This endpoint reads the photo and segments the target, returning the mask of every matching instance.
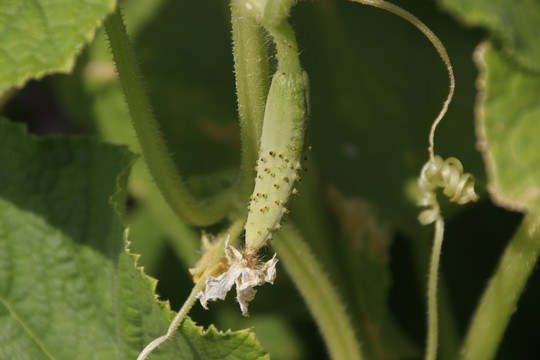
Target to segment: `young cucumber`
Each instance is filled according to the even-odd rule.
[[[296,72],[287,73],[279,69],[273,77],[266,105],[259,155],[257,162],[257,173],[254,190],[249,207],[249,212],[245,228],[246,232],[246,246],[255,250],[261,248],[271,237],[273,232],[280,227],[280,222],[283,214],[288,213],[286,205],[291,194],[294,190],[294,183],[301,180],[297,173],[302,167],[300,162],[304,149],[304,139],[307,129],[309,114],[309,102],[308,93],[309,87],[307,74],[300,69]]]

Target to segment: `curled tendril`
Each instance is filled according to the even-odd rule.
[[[474,177],[468,173],[463,173],[463,167],[461,163],[457,158],[451,157],[445,160],[438,156],[435,156],[423,166],[418,182],[419,194],[418,201],[418,205],[429,208],[420,213],[419,217],[419,221],[424,225],[430,224],[436,221],[440,216],[440,207],[437,200],[435,192],[437,188],[443,188],[443,193],[448,196],[450,201],[462,204],[478,200],[478,196],[474,190]]]

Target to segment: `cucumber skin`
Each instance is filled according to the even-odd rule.
[[[279,71],[273,76],[266,105],[259,155],[257,162],[257,173],[254,190],[250,201],[248,217],[245,227],[246,233],[246,246],[253,249],[257,250],[266,244],[275,230],[279,229],[282,216],[288,213],[286,205],[294,188],[294,183],[301,180],[297,172],[302,169],[301,160],[304,150],[304,141],[309,120],[309,99],[308,95],[309,83],[307,74],[301,70],[296,73],[287,73]]]

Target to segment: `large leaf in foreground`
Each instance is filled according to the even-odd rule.
[[[476,57],[481,72],[480,93],[478,104],[477,130],[485,159],[491,195],[501,204],[511,209],[523,210],[533,207],[540,210],[540,149],[538,140],[540,136],[540,76],[530,72],[522,70],[509,61],[493,46],[486,50],[486,45],[478,50]]]
[[[104,17],[115,8],[116,0],[66,0],[62,1],[46,0],[35,1],[27,0],[18,1],[8,0],[0,2],[0,54],[0,94],[10,86],[22,86],[29,78],[39,78],[51,72],[69,72],[73,66],[75,58],[81,50],[83,46],[93,38],[96,28],[100,26]]]
[[[135,267],[135,258],[127,253],[117,215],[109,203],[110,198],[118,209],[123,199],[128,170],[133,158],[125,148],[98,143],[88,138],[58,137],[37,138],[25,134],[22,126],[0,120],[0,161],[2,168],[0,175],[0,359],[133,359],[148,342],[165,332],[173,314],[164,303],[157,302],[153,290],[156,283]],[[182,325],[177,336],[159,349],[153,359],[227,359],[256,359],[265,357],[251,330],[222,334],[212,328],[205,333],[188,319]]]

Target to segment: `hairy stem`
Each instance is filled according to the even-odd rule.
[[[194,198],[187,188],[168,150],[158,122],[155,117],[148,97],[145,90],[140,70],[134,55],[119,8],[109,16],[104,23],[105,28],[130,114],[135,131],[142,150],[143,157],[153,178],[164,197],[176,214],[192,224],[201,226],[213,224],[227,215],[234,203],[233,190],[228,190],[205,202],[200,201]]]
[[[276,232],[274,240],[272,244],[307,304],[318,325],[332,360],[359,360],[363,359],[362,353],[351,322],[345,311],[344,307],[335,290],[318,261],[313,255],[306,243],[292,225],[285,224],[282,231]]]
[[[171,323],[168,329],[166,334],[155,339],[146,346],[136,359],[139,360],[144,360],[148,357],[151,352],[164,342],[172,337],[172,336],[176,330],[180,325],[187,315],[194,304],[196,300],[196,296],[198,292],[204,289],[206,277],[201,277],[201,279],[196,283],[191,292],[188,298],[184,304]]]
[[[300,72],[301,68],[297,43],[294,31],[284,16],[284,18],[278,22],[263,23],[267,30],[271,33],[276,46],[278,63],[278,67],[277,72],[294,73]]]
[[[242,142],[242,156],[238,189],[240,200],[246,202],[254,187],[255,167],[259,148],[267,94],[268,94],[270,76],[267,62],[268,56],[265,40],[266,36],[266,31],[250,17],[245,15],[245,1],[233,0],[231,6],[233,49],[238,105]]]
[[[489,360],[494,358],[502,337],[512,315],[515,311],[518,300],[530,275],[536,264],[540,253],[540,214],[536,212],[530,212],[524,219],[518,230],[506,248],[494,274],[491,279],[480,301],[469,327],[460,356],[461,360],[474,360],[478,359]]]
[[[439,268],[439,277],[437,289],[438,315],[440,325],[439,332],[439,349],[438,351],[440,360],[455,360],[458,349],[460,345],[461,337],[457,328],[455,312],[452,305],[448,287],[443,274]],[[418,282],[422,287],[427,289],[427,277],[424,275],[428,273],[431,249],[433,248],[433,237],[427,238],[422,237],[421,239],[415,238],[417,232],[409,232],[411,250]]]
[[[431,255],[428,279],[427,305],[428,319],[428,329],[426,345],[425,360],[435,360],[437,356],[438,338],[438,324],[437,293],[439,265],[441,251],[443,239],[444,227],[444,222],[440,216],[435,223],[435,232],[433,245]]]

